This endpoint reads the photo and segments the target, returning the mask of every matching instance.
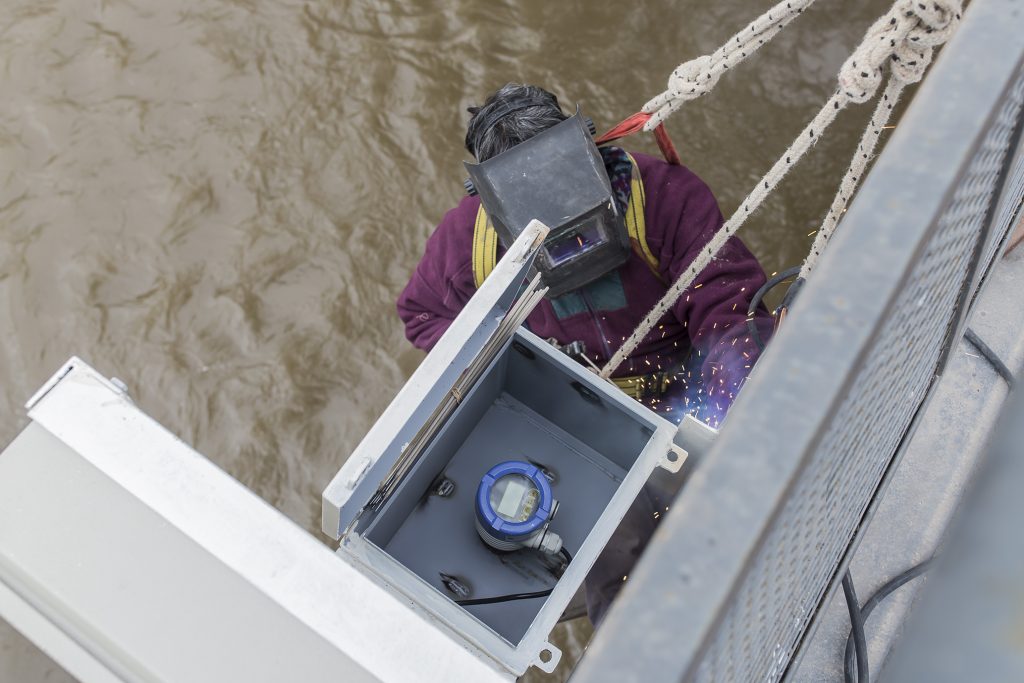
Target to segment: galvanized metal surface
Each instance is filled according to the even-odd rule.
[[[1024,76],[1020,76],[1001,107],[967,176],[962,182],[953,206],[946,213],[945,220],[957,215],[957,210],[969,202],[972,194],[983,193],[987,201],[987,209],[980,225],[980,233],[975,239],[968,266],[968,275],[964,279],[954,309],[953,323],[948,327],[938,371],[944,371],[950,353],[964,334],[966,322],[995,260],[996,255],[1007,241],[1024,192],[1024,161],[1020,144],[1024,123],[1020,114],[1024,93]]]
[[[963,340],[955,351],[915,433],[859,543],[849,567],[862,602],[887,581],[934,553],[968,490],[1009,392],[1006,383],[969,342]],[[1024,367],[1024,311],[1019,294],[1024,291],[1024,251],[999,260],[991,276],[990,285],[974,310],[969,324],[1013,370]],[[814,637],[804,644],[801,658],[787,679],[795,683],[824,683],[842,680],[842,653],[851,624],[842,591],[835,591],[822,610]],[[930,582],[930,577],[909,583],[871,612],[866,628],[872,679],[875,680],[898,636],[917,593]]]
[[[31,434],[44,435],[54,447],[17,444],[0,459],[4,492],[0,497],[0,580],[104,667],[125,680],[285,680],[296,676],[302,680],[461,681],[509,681],[491,661],[454,640],[445,628],[381,588],[141,412],[112,384],[75,358],[30,408]]]
[[[853,495],[846,498],[863,504],[859,518],[846,526],[851,537],[848,546],[840,552],[833,577],[838,577],[864,532],[863,524],[873,517],[880,501],[876,494],[885,489],[915,436],[923,414],[938,391],[931,381],[934,373],[945,373],[950,341],[962,336],[971,303],[989,264],[977,262],[991,233],[1000,243],[1009,230],[1009,222],[989,224],[994,213],[992,205],[1000,189],[1000,179],[1009,168],[1000,169],[1001,160],[1015,157],[1008,145],[1020,142],[1014,131],[1019,118],[1024,81],[1017,80],[949,204],[939,219],[938,230],[911,275],[911,285],[902,295],[874,348],[892,351],[887,356],[875,351],[858,378],[858,382],[873,382],[864,389],[852,391],[847,404],[869,403],[867,420],[858,420],[849,413],[840,415],[831,431],[855,435],[859,426],[864,432],[845,452],[857,469],[870,462],[875,469],[867,474],[868,479],[849,483]],[[908,389],[920,400],[900,400]],[[956,417],[969,425],[970,417],[963,411]],[[956,420],[951,428],[971,429]],[[955,499],[939,503],[937,508],[955,504]],[[817,613],[807,632],[813,632]],[[831,589],[834,594],[837,582],[834,578]],[[938,509],[935,520],[942,519]]]
[[[1024,17],[1016,0],[975,0],[959,32],[944,51],[861,190],[824,259],[730,413],[711,455],[686,486],[577,670],[576,680],[771,681],[781,679],[801,638],[838,571],[886,469],[927,394],[985,218],[1010,136],[999,113],[1012,91],[1024,45]]]

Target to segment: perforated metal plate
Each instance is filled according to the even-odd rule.
[[[851,541],[881,479],[934,379],[950,324],[954,325],[957,301],[971,265],[1007,153],[1013,126],[1020,112],[1024,81],[1018,81],[942,214],[935,231],[905,283],[819,447],[806,464],[778,519],[769,533],[700,668],[697,681],[774,681],[781,677],[842,556]],[[1024,190],[1024,169],[1020,163],[1010,174],[1009,195],[1020,197]],[[989,245],[1000,244],[1010,227],[1011,211],[1001,213]],[[994,256],[994,245],[984,250],[988,260]]]

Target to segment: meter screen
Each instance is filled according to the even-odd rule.
[[[515,517],[527,487],[522,483],[518,481],[510,481],[506,487],[496,512],[505,517],[511,519]]]
[[[515,522],[522,522],[527,520],[537,508],[539,492],[531,480],[523,475],[511,474],[499,479],[495,484],[490,494],[490,503],[495,512],[506,521]]]

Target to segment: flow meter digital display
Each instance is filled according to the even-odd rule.
[[[554,499],[549,482],[539,468],[526,462],[518,461],[506,461],[491,468],[482,478],[476,496],[476,527],[479,534],[486,543],[497,550],[510,551],[525,547],[535,548],[554,554],[561,550],[561,539],[547,528],[559,504]]]
[[[521,523],[527,521],[538,506],[540,495],[540,489],[528,477],[518,474],[506,474],[496,481],[491,490],[489,498],[490,506],[501,519],[514,523]]]

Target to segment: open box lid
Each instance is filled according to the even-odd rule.
[[[360,443],[324,491],[322,497],[322,530],[333,539],[340,539],[363,510],[380,506],[464,395],[547,291],[539,288],[539,277],[523,288],[534,259],[549,229],[538,221],[532,221],[526,228]]]

